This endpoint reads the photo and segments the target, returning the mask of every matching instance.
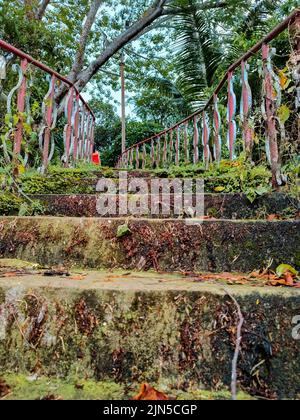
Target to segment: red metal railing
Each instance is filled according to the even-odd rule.
[[[11,122],[5,129],[5,135],[2,146],[4,153],[9,160],[21,155],[26,165],[28,161],[28,153],[26,145],[26,132],[37,131],[41,158],[41,171],[45,172],[54,154],[56,146],[54,136],[58,130],[59,109],[61,105],[56,103],[55,97],[59,87],[62,83],[68,87],[64,100],[64,116],[67,122],[62,130],[63,146],[64,151],[61,159],[64,165],[75,164],[79,161],[90,161],[94,147],[94,135],[95,115],[74,84],[57,72],[18,49],[0,39],[0,96],[6,99],[6,114]],[[34,84],[32,78],[32,69],[41,70],[49,79],[49,89],[45,95],[39,112],[34,113],[39,115],[33,118],[31,99],[31,89]],[[2,86],[8,74],[8,63],[7,56],[12,55],[20,60],[20,64],[13,63],[13,71],[18,72],[19,80],[6,96],[3,91]],[[13,138],[13,156],[9,155],[7,142]],[[15,93],[17,97],[14,102]],[[14,122],[17,117],[17,123]]]
[[[297,70],[293,72],[296,86],[296,112],[300,112],[300,12],[298,8],[286,19],[230,67],[210,98],[203,108],[169,128],[128,148],[119,158],[117,166],[121,168],[136,167],[164,167],[174,163],[178,166],[181,162],[198,164],[201,153],[206,167],[212,161],[219,162],[222,156],[222,141],[221,136],[222,120],[219,110],[220,95],[222,92],[222,99],[226,98],[227,114],[227,131],[229,156],[232,161],[236,156],[235,149],[237,134],[236,112],[235,73],[239,68],[241,72],[240,80],[241,84],[241,108],[240,117],[244,151],[251,159],[255,133],[254,124],[252,93],[248,78],[250,68],[249,60],[261,50],[262,72],[260,79],[262,83],[262,95],[261,114],[264,120],[266,143],[266,154],[272,170],[273,180],[273,186],[281,185],[280,160],[277,125],[278,119],[277,113],[281,103],[281,88],[280,81],[273,68],[272,61],[275,50],[269,46],[270,42],[293,24],[299,39],[295,39],[295,47],[293,65]],[[202,147],[199,143],[200,133],[202,138]],[[194,143],[190,146],[191,135]],[[227,91],[224,95],[224,89],[227,85]]]

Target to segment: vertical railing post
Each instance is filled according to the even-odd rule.
[[[164,142],[163,157],[163,164],[165,165],[167,161],[167,133],[165,133],[164,136]]]
[[[194,153],[193,160],[194,164],[197,164],[199,161],[199,148],[198,150],[199,144],[199,134],[198,127],[197,116],[194,116],[193,122],[194,124],[194,139],[193,137],[194,145]]]
[[[68,168],[70,156],[71,137],[72,129],[72,118],[74,89],[71,87],[68,94],[67,98],[65,114],[67,118],[67,124],[65,127],[65,154],[64,158],[65,158],[64,166]]]
[[[176,140],[175,147],[176,153],[175,162],[178,167],[180,160],[180,128],[178,125],[176,128]]]
[[[170,133],[169,151],[169,163],[172,164],[173,160],[174,145],[173,140],[173,130],[171,130]]]
[[[84,137],[85,135],[85,108],[84,104],[82,104],[80,116],[80,131],[79,136],[78,151],[78,155],[80,160],[84,159],[83,158]]]
[[[15,133],[14,146],[14,155],[19,155],[21,151],[21,147],[23,134],[23,122],[24,118],[23,114],[25,110],[25,102],[26,96],[27,80],[26,73],[28,65],[28,61],[24,58],[21,62],[22,82],[18,92],[17,104],[18,120],[17,128]]]
[[[158,169],[160,167],[161,155],[161,139],[159,136],[157,139],[156,156],[156,165]]]
[[[233,81],[233,72],[229,70],[228,77],[228,144],[230,156],[230,160],[233,160],[235,157],[235,151],[236,131],[236,124],[235,120],[236,108],[236,96],[234,92]]]
[[[184,125],[184,148],[185,160],[185,164],[189,164],[189,146],[188,129],[188,123],[187,121]]]
[[[74,136],[73,155],[73,159],[74,163],[76,163],[78,159],[78,152],[79,132],[79,104],[80,96],[78,92],[76,94],[76,107],[74,123]]]
[[[252,106],[252,94],[248,79],[248,72],[249,66],[246,61],[242,61],[241,65],[242,79],[242,87],[241,110],[241,118],[243,126],[243,132],[244,148],[246,155],[246,159],[252,160],[252,156],[253,140],[254,134],[249,122],[249,118]]]
[[[46,171],[47,167],[49,163],[49,153],[51,134],[51,127],[53,119],[54,96],[55,94],[56,77],[53,75],[51,79],[50,86],[50,93],[46,100],[47,103],[45,109],[45,119],[46,125],[44,133],[43,152],[42,150],[43,160],[42,172]]]
[[[296,88],[296,93],[295,108],[298,113],[297,118],[297,133],[298,141],[300,138],[300,14],[297,15],[294,23],[291,29],[291,35],[294,40],[294,51],[291,62],[292,66],[292,72],[293,78],[295,82]]]
[[[202,135],[203,149],[203,157],[206,170],[207,168],[208,170],[210,159],[210,155],[209,142],[210,132],[209,128],[208,119],[206,111],[203,111],[202,115],[203,121],[203,131]]]
[[[142,169],[145,169],[146,165],[147,152],[146,151],[146,145],[144,142],[143,147],[142,162]]]
[[[134,151],[133,146],[130,150],[130,158],[129,163],[130,161],[130,167],[134,166],[133,165],[133,160],[134,156],[133,155]]]
[[[154,139],[151,139],[151,160],[152,168],[154,168],[155,162],[155,154],[154,143]]]
[[[268,44],[264,44],[262,48],[263,68],[264,76],[263,85],[264,107],[263,105],[264,111],[263,111],[266,121],[266,150],[267,156],[271,166],[272,176],[272,184],[274,188],[277,188],[281,182],[280,181],[280,172],[279,155],[277,139],[276,120],[276,99],[273,85],[272,72],[270,66],[270,48]]]
[[[91,115],[89,111],[88,110],[87,121],[87,128],[86,137],[85,150],[85,154],[84,158],[87,163],[89,160],[90,143],[91,129]]]
[[[136,146],[136,169],[139,169],[139,163],[140,165],[139,158],[139,146]]]
[[[220,133],[221,127],[221,117],[219,111],[218,104],[219,100],[217,95],[215,93],[214,95],[214,125],[213,123],[214,129],[214,158],[217,163],[220,163],[221,159],[222,144],[221,139]]]

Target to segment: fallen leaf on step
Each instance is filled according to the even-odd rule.
[[[7,277],[7,278],[11,277],[15,277],[19,274],[16,272],[7,272],[2,274],[1,273],[1,277]]]
[[[68,278],[71,280],[80,281],[85,279],[87,277],[84,275],[75,275],[77,276],[72,276]]]
[[[60,276],[64,276],[69,277],[70,275],[70,273],[65,269],[50,269],[52,270],[48,270],[43,273],[43,276],[49,277]]]
[[[55,394],[50,394],[48,395],[47,395],[43,397],[40,398],[40,400],[62,400],[62,397],[54,395]]]
[[[146,383],[141,385],[140,392],[139,394],[132,398],[132,400],[169,400],[172,398],[170,398],[165,394],[158,391],[154,388],[149,385],[149,384]]]
[[[11,388],[10,387],[6,382],[6,381],[0,378],[0,398],[2,398],[9,394],[11,392]]]
[[[286,271],[284,274],[284,278],[286,282],[286,285],[289,286],[294,286],[294,279],[292,273],[290,271]]]

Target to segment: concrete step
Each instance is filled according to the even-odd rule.
[[[238,387],[248,393],[267,398],[296,398],[299,392],[300,364],[299,342],[295,334],[293,320],[299,314],[300,290],[252,286],[225,286],[217,281],[213,283],[202,283],[193,278],[165,274],[103,271],[84,273],[84,279],[80,280],[81,273],[73,272],[70,278],[48,278],[36,272],[17,277],[0,278],[0,358],[1,374],[12,372],[18,374],[68,378],[76,376],[78,383],[82,379],[116,382],[126,385],[145,382],[154,383],[169,395],[173,395],[172,390],[205,389],[218,389],[230,386],[232,361],[236,340],[236,326],[239,320],[233,296],[238,303],[245,319],[242,332],[241,352],[238,364]]]
[[[152,268],[169,272],[176,271],[251,271],[255,269],[270,266],[275,268],[282,263],[290,264],[296,267],[300,267],[300,221],[249,221],[205,220],[201,222],[195,220],[157,219],[100,218],[40,217],[0,217],[0,257],[19,258],[48,265],[58,264],[95,268],[118,268],[147,270]]]
[[[244,194],[212,194],[198,195],[196,200],[196,194],[189,195],[193,207],[197,203],[203,201],[204,205],[204,216],[220,219],[262,219],[266,218],[270,215],[276,215],[281,216],[285,219],[295,218],[299,217],[299,200],[289,195],[279,193],[275,193],[259,197],[252,204]],[[41,201],[45,208],[45,215],[56,216],[83,217],[120,217],[119,207],[120,195],[116,195],[116,209],[108,210],[104,212],[99,210],[97,203],[103,203],[102,195],[83,194],[75,195],[68,195],[51,194],[47,195],[35,195],[29,196],[33,199]],[[149,195],[145,202],[143,195],[136,194],[128,195],[128,197],[121,195],[122,202],[127,202],[128,211],[126,215],[136,217],[165,218],[190,218],[194,216],[193,209],[188,205],[184,205],[182,198],[174,196],[174,194],[166,195]],[[179,199],[182,204],[182,210],[174,208],[175,198]],[[146,204],[145,212],[140,207],[142,202]],[[157,212],[151,211],[151,208],[157,209]],[[110,198],[113,196],[106,196]]]

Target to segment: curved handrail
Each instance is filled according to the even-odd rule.
[[[22,59],[27,60],[28,64],[33,64],[34,66],[39,68],[50,75],[55,77],[62,82],[73,88],[77,94],[79,94],[81,100],[95,120],[95,116],[92,110],[88,104],[84,99],[75,85],[71,81],[54,70],[25,53],[17,48],[0,39],[0,48],[17,56]]]
[[[64,97],[64,114],[67,121],[63,131],[64,149],[64,153],[61,159],[64,165],[68,166],[70,159],[74,164],[79,160],[90,161],[94,149],[95,115],[89,105],[84,99],[76,85],[67,78],[19,49],[0,39],[0,49],[14,55],[20,59],[20,65],[16,63],[15,68],[19,75],[19,82],[12,90],[7,98],[7,111],[10,116],[11,112],[11,102],[13,94],[17,94],[16,105],[18,116],[18,122],[16,126],[10,130],[10,134],[14,133],[14,145],[13,152],[16,157],[20,155],[23,149],[22,144],[25,129],[24,120],[24,111],[28,121],[31,121],[29,100],[31,83],[28,73],[28,69],[30,65],[41,70],[45,73],[49,84],[49,88],[43,100],[41,110],[42,110],[43,120],[39,127],[38,142],[42,157],[42,162],[41,171],[44,172],[52,159],[55,145],[53,131],[56,126],[58,114],[58,105],[55,100],[55,95],[58,90],[58,81],[66,86],[67,91]],[[4,80],[6,77],[5,67],[6,63],[4,58],[4,73]],[[25,160],[27,163],[28,157],[25,149]]]
[[[224,76],[203,108],[195,112],[177,123],[171,127],[164,130],[129,147],[121,154],[118,160],[118,166],[121,166],[122,159],[127,156],[131,152],[138,149],[145,144],[149,143],[170,133],[182,126],[188,123],[196,117],[204,113],[209,109],[211,105],[215,106],[215,112],[218,113],[217,105],[214,104],[216,99],[221,90],[232,77],[233,73],[238,67],[242,65],[244,70],[247,60],[261,50],[264,50],[264,46],[268,46],[270,42],[288,28],[292,24],[296,21],[300,22],[300,9],[297,9],[291,14],[253,47],[228,68]],[[233,96],[229,100],[229,107],[235,107],[234,101],[236,100],[234,92],[230,92],[230,86],[228,94]],[[245,101],[248,102],[246,96],[252,95],[248,92],[249,88],[245,82]],[[272,53],[267,50],[267,56],[263,57],[263,61],[267,62]],[[249,104],[244,103],[244,109],[245,113],[249,106]],[[265,73],[266,78],[268,78],[270,74]],[[266,72],[269,70],[266,65]],[[232,151],[231,155],[233,156],[234,152]],[[231,135],[235,134],[232,131]]]

